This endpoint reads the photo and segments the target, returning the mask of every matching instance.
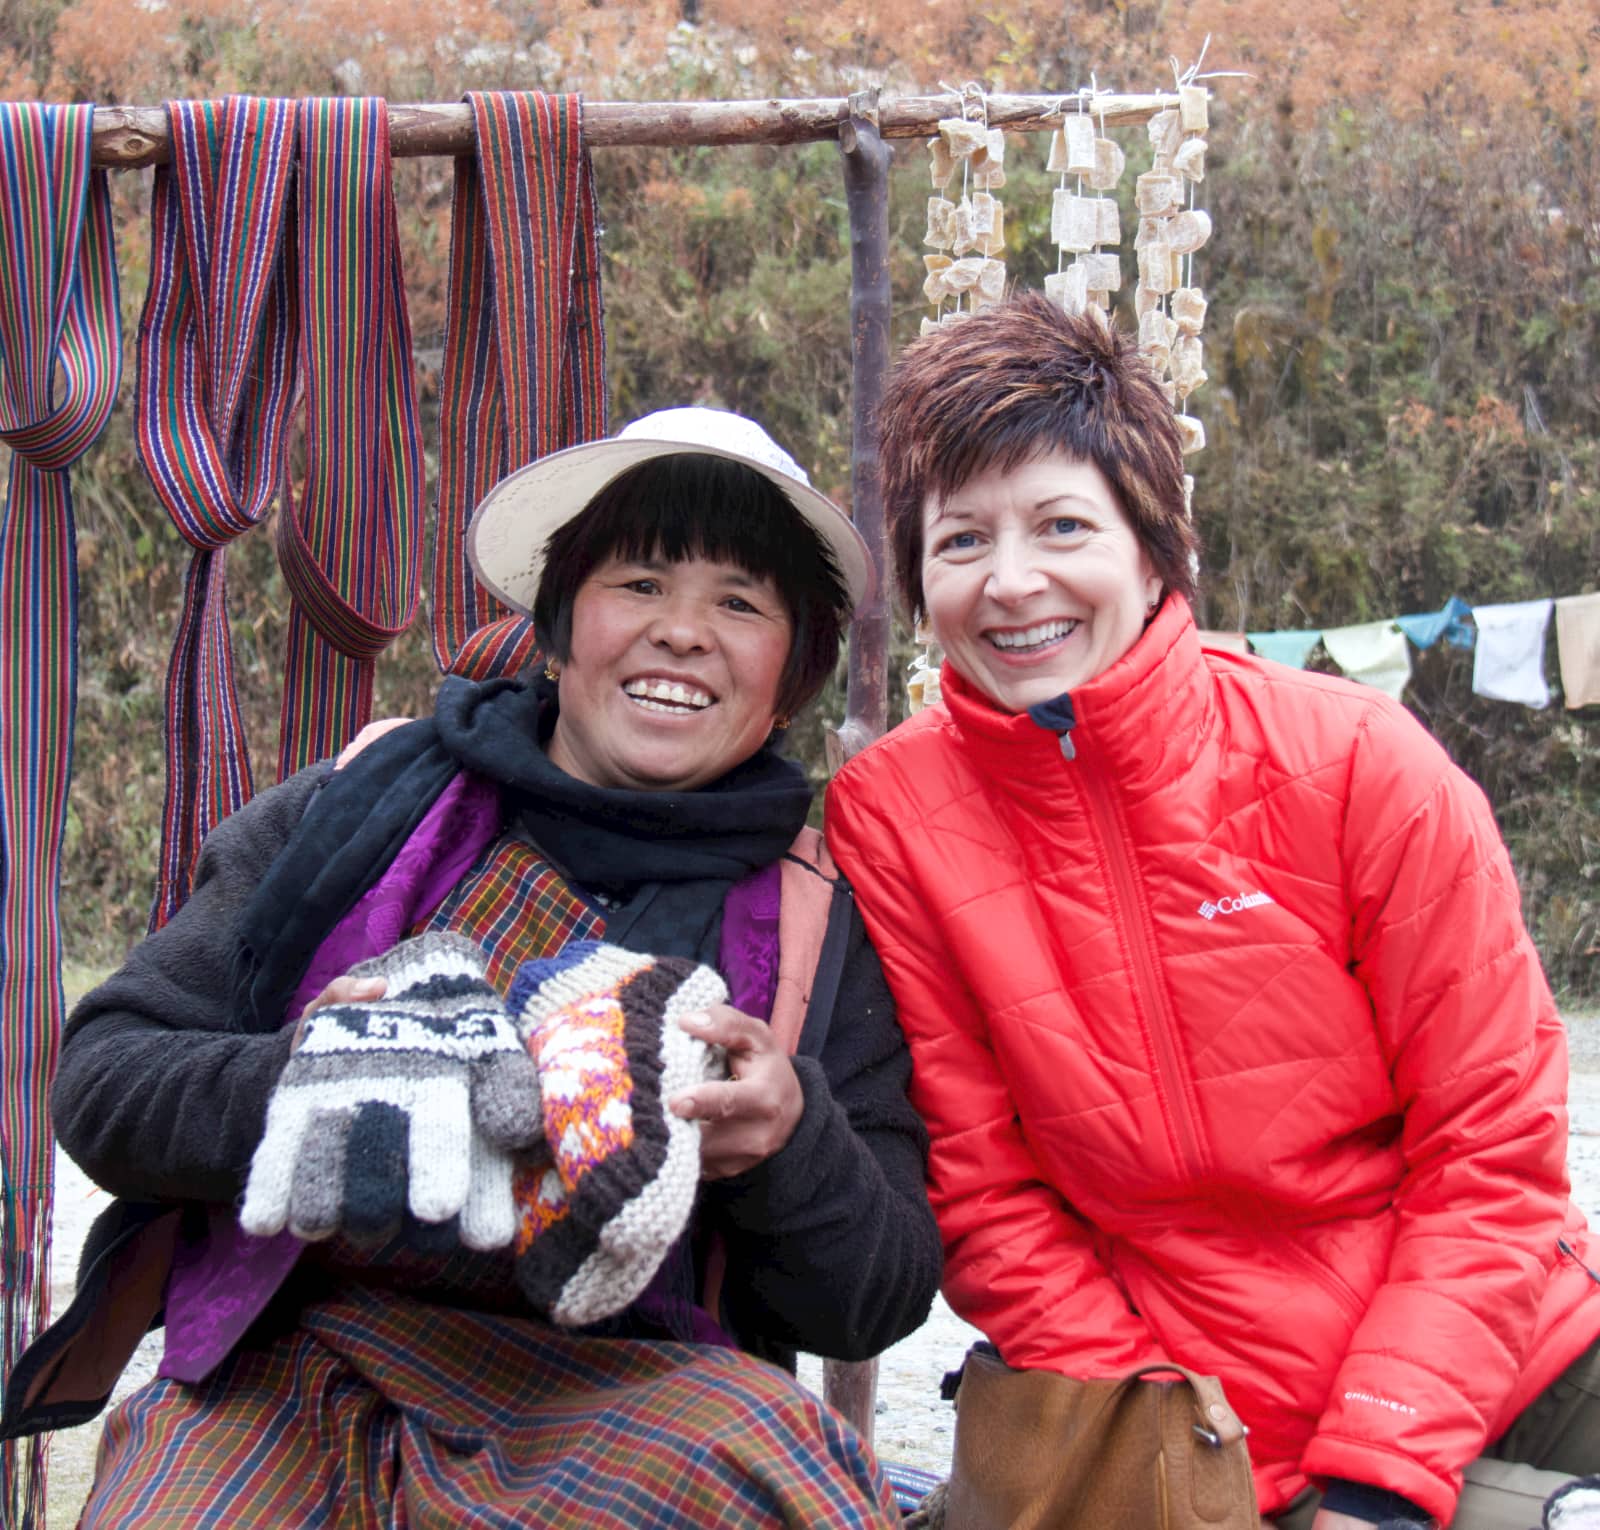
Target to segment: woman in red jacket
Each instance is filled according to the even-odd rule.
[[[1508,1461],[1550,1473],[1505,1523],[1527,1526],[1548,1488],[1600,1464],[1600,1277],[1565,1175],[1567,1060],[1563,1028],[1519,913],[1517,886],[1485,797],[1406,711],[1372,688],[1202,648],[1192,615],[1196,545],[1171,407],[1129,338],[1028,296],[943,329],[906,351],[880,415],[892,555],[902,597],[946,649],[942,700],[851,762],[828,796],[828,839],[858,893],[912,1043],[916,1101],[932,1130],[931,1186],[946,1251],[945,1294],[1017,1366],[1107,1378],[1162,1358],[1220,1377],[1248,1427],[1260,1512],[1295,1530],[1453,1519],[1465,1472],[1471,1486],[1455,1524],[1478,1525]]]

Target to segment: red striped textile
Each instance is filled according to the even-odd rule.
[[[165,689],[167,772],[158,885],[150,922],[157,929],[186,899],[202,841],[213,826],[248,799],[252,791],[250,760],[236,692],[225,593],[224,553],[229,542],[259,523],[279,489],[297,358],[298,322],[294,242],[283,237],[289,208],[295,120],[293,102],[232,97],[224,102],[168,102],[174,161],[155,172],[149,286],[138,334],[137,434],[140,457],[168,514],[194,549]]]
[[[417,598],[422,534],[423,460],[392,186],[386,103],[381,98],[308,100],[298,103],[299,276],[304,368],[306,478],[297,496],[286,481],[278,527],[279,562],[294,599],[289,626],[279,765],[281,777],[338,752],[371,716],[373,660],[412,619]]]
[[[584,1530],[646,1530],[687,1527],[883,1530],[898,1523],[892,1495],[869,1449],[847,1424],[780,1369],[722,1347],[583,1338],[529,1320],[465,1312],[350,1287],[304,1310],[298,1330],[237,1354],[200,1388],[159,1380],[134,1395],[109,1415],[81,1530],[199,1530],[203,1527],[370,1530],[395,1526],[580,1527]]]
[[[427,920],[411,932],[446,930],[464,934],[477,943],[488,956],[487,980],[502,994],[509,991],[511,979],[523,962],[562,950],[571,941],[602,938],[605,918],[573,891],[558,871],[532,846],[510,835],[501,835]]]
[[[472,511],[492,485],[506,474],[552,451],[606,434],[604,339],[596,202],[590,158],[583,144],[580,96],[506,92],[471,94],[478,154],[456,160],[441,410],[439,501],[432,579],[434,652],[444,670],[475,630],[505,615],[505,610],[476,584],[464,554],[464,533]]]
[[[47,1319],[53,1164],[46,1092],[54,1067],[61,1017],[58,899],[60,852],[72,748],[77,636],[74,527],[67,469],[98,436],[114,403],[120,379],[121,345],[113,237],[105,174],[90,171],[91,107],[0,103],[0,439],[13,453],[0,530],[0,968],[0,1167],[3,1171],[3,1363],[5,1371]],[[42,1524],[45,1480],[40,1441],[0,1452],[0,1516],[8,1525]]]

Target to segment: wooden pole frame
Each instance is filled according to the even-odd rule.
[[[748,144],[785,144],[836,139],[851,120],[850,97],[784,100],[625,103],[585,100],[583,110],[585,141],[592,147],[643,146],[730,146]],[[983,95],[989,125],[1017,132],[1047,131],[1057,125],[1064,111],[1077,112],[1080,103],[1109,126],[1137,125],[1161,110],[1178,106],[1175,93],[1139,95],[1075,92],[1062,95]],[[95,107],[91,156],[96,167],[130,169],[168,162],[171,150],[165,110],[158,107]],[[396,158],[472,153],[474,146],[471,108],[465,103],[391,105],[389,109],[390,150]],[[939,118],[962,115],[962,97],[955,91],[933,96],[883,97],[877,108],[877,131],[883,138],[915,138],[933,134]]]

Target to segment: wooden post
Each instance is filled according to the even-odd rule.
[[[891,299],[889,265],[888,174],[892,154],[878,131],[876,90],[851,96],[849,120],[839,130],[849,219],[852,267],[850,316],[852,357],[852,515],[871,551],[876,578],[873,594],[854,612],[849,635],[846,719],[829,747],[831,769],[883,733],[888,725],[887,655],[889,624],[888,586],[883,529],[881,484],[874,418],[888,369]],[[824,1362],[824,1400],[851,1423],[870,1446],[874,1440],[878,1359],[859,1362]]]

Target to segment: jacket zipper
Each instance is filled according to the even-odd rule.
[[[1175,1036],[1175,1024],[1150,946],[1148,934],[1148,910],[1133,869],[1129,865],[1125,836],[1098,766],[1078,754],[1085,791],[1115,884],[1118,907],[1132,916],[1124,919],[1134,960],[1136,976],[1157,1054],[1157,1061],[1173,1127],[1180,1167],[1191,1182],[1202,1178],[1206,1159],[1192,1112]]]

